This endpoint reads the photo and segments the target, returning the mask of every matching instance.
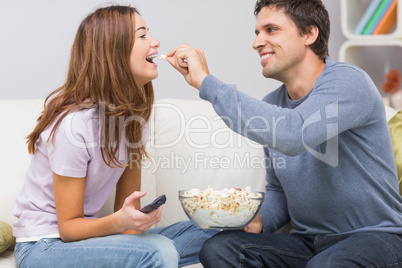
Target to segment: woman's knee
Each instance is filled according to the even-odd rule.
[[[149,234],[147,237],[148,251],[152,257],[157,259],[159,263],[168,264],[172,264],[171,267],[177,267],[179,260],[179,255],[174,244],[172,240],[161,235],[157,235]]]

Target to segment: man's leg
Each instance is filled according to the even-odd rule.
[[[206,268],[211,267],[223,267],[227,268],[232,267],[250,267],[254,268],[259,267],[305,267],[307,263],[313,256],[313,237],[305,237],[280,233],[274,234],[260,234],[248,233],[240,231],[224,231],[215,235],[205,242],[201,250],[200,257],[201,262]]]
[[[307,268],[344,267],[402,267],[402,235],[391,234],[382,232],[364,232],[360,233],[354,234],[331,246],[331,240],[336,240],[336,236],[332,237],[327,236],[322,249],[323,251],[317,254],[312,260],[308,262]],[[320,245],[320,241],[316,241],[316,245]],[[319,252],[321,247],[316,247]]]

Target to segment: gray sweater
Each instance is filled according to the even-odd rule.
[[[364,231],[382,231],[402,234],[402,198],[398,192],[398,183],[395,160],[383,102],[376,87],[368,75],[356,66],[344,63],[334,63],[327,56],[324,70],[309,93],[301,99],[294,101],[289,98],[286,86],[282,85],[259,101],[237,90],[236,86],[223,83],[211,74],[206,77],[200,89],[200,97],[211,102],[215,110],[232,130],[257,142],[264,145],[266,164],[266,196],[260,211],[263,218],[263,231],[269,233],[274,232],[290,220],[294,228],[291,233],[304,234],[334,234]]]

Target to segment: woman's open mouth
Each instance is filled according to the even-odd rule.
[[[153,59],[157,57],[157,54],[152,54],[154,55],[150,55],[146,57],[146,60],[151,63],[155,63],[153,61]]]

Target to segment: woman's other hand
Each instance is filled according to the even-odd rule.
[[[160,221],[162,211],[162,207],[159,208],[149,213],[144,213],[140,211],[136,208],[134,204],[136,200],[141,198],[147,194],[143,191],[136,191],[125,199],[123,206],[118,212],[117,210],[118,221],[121,226],[123,232],[129,229],[140,231],[146,231],[150,229],[152,225],[153,225]]]

